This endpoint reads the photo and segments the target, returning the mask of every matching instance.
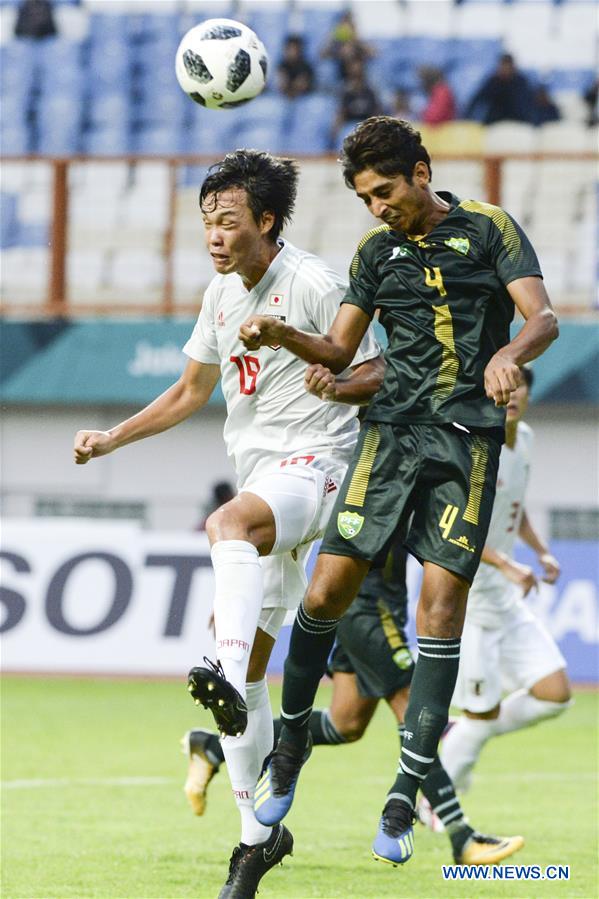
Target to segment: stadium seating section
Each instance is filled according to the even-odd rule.
[[[318,54],[336,16],[348,3],[288,2],[143,2],[55,2],[59,37],[36,41],[11,37],[17,1],[1,2],[1,146],[3,155],[94,156],[194,154],[216,155],[236,146],[261,146],[274,152],[319,155],[336,151],[330,137],[339,88],[330,62]],[[458,2],[427,0],[406,4],[371,1],[351,4],[360,34],[377,50],[367,73],[388,105],[396,87],[418,92],[417,66],[431,64],[446,71],[461,111],[503,50],[511,51],[532,80],[547,85],[561,109],[562,121],[539,128],[511,122],[484,128],[475,122],[448,125],[425,134],[425,140],[435,154],[596,151],[596,131],[585,126],[582,93],[593,82],[597,28],[596,5],[584,0],[465,0]],[[168,208],[169,176],[165,164],[151,161],[135,165],[103,161],[72,165],[68,273],[71,290],[90,301],[125,290],[134,297],[158,296],[164,273],[162,253]],[[241,17],[264,39],[274,71],[286,33],[301,32],[317,74],[317,92],[291,102],[279,95],[272,75],[267,93],[234,113],[205,111],[188,100],[175,82],[173,59],[180,37],[192,25],[212,15]],[[593,277],[592,223],[597,200],[595,163],[567,164],[548,161],[537,163],[513,160],[506,164],[501,202],[530,229],[562,302],[586,302]],[[11,162],[4,165],[0,240],[3,288],[13,297],[39,296],[46,284],[51,170],[47,164]],[[329,165],[315,161],[306,166],[296,228],[289,236],[345,267],[352,243],[367,223]],[[175,268],[176,295],[193,300],[208,277],[207,260],[197,259],[197,186],[203,170],[188,165],[178,171]],[[485,196],[480,163],[455,161],[435,165],[435,185],[463,188],[471,195]],[[580,259],[567,259],[565,235],[575,231]]]

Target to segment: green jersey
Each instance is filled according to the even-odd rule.
[[[451,209],[442,222],[423,238],[411,238],[384,225],[369,231],[361,241],[350,268],[350,284],[343,302],[358,306],[372,318],[377,308],[387,333],[386,370],[383,385],[367,409],[366,420],[394,423],[457,423],[476,428],[503,428],[505,412],[485,396],[484,369],[495,352],[510,341],[509,330],[515,308],[506,285],[521,277],[542,275],[536,255],[521,227],[501,208],[439,192],[440,197],[450,203]]]

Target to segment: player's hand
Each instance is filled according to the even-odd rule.
[[[486,367],[484,374],[485,391],[488,398],[494,400],[496,406],[506,406],[510,398],[510,393],[520,385],[522,377],[519,366],[510,360],[508,356],[499,351],[491,359]]]
[[[280,334],[282,322],[273,316],[264,316],[256,315],[250,317],[241,327],[239,333],[239,339],[248,350],[256,350],[263,346],[276,346],[280,345]]]
[[[75,463],[81,465],[87,463],[90,459],[110,453],[116,448],[113,436],[108,432],[93,430],[81,430],[76,433],[74,444],[74,459]]]
[[[559,563],[553,555],[549,553],[544,553],[539,556],[539,562],[543,569],[544,573],[542,581],[549,584],[554,584],[558,579],[561,573],[561,568]]]
[[[337,396],[336,381],[335,375],[326,367],[320,364],[310,364],[305,372],[304,385],[306,390],[324,401],[335,401]]]
[[[519,563],[512,559],[506,559],[500,566],[501,571],[507,579],[518,586],[523,592],[523,596],[527,595],[531,589],[538,589],[538,581],[533,569],[526,565]]]

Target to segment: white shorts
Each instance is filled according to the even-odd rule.
[[[462,636],[459,671],[452,704],[475,713],[488,712],[499,704],[503,692],[530,688],[541,679],[560,669],[566,668],[566,662],[555,642],[542,623],[528,608],[520,598],[509,611],[501,628],[486,628],[466,620]]]
[[[344,462],[335,461],[328,457],[317,457],[309,464],[296,464],[294,460],[302,457],[293,457],[242,487],[239,492],[252,492],[267,502],[273,513],[276,531],[275,543],[270,555],[261,559],[264,576],[264,601],[259,627],[276,638],[287,611],[297,608],[307,588],[305,565],[313,541],[322,536],[347,467]]]

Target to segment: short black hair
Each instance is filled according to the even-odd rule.
[[[523,380],[526,385],[529,392],[532,388],[534,381],[534,372],[530,367],[526,365],[522,365],[520,368],[523,378]]]
[[[268,235],[271,240],[276,241],[284,225],[290,221],[295,205],[299,172],[297,163],[293,159],[276,157],[267,152],[251,149],[238,149],[226,155],[222,160],[210,167],[208,174],[202,184],[199,197],[200,208],[204,211],[206,199],[210,195],[214,195],[215,201],[220,193],[231,188],[243,188],[247,194],[248,204],[255,221],[259,223],[263,213],[272,211],[275,221]]]
[[[358,124],[343,142],[341,162],[345,181],[348,187],[353,188],[355,175],[368,168],[382,175],[392,176],[401,174],[411,184],[415,164],[419,161],[425,162],[432,176],[430,156],[422,143],[420,134],[409,122],[389,116],[372,116]]]

